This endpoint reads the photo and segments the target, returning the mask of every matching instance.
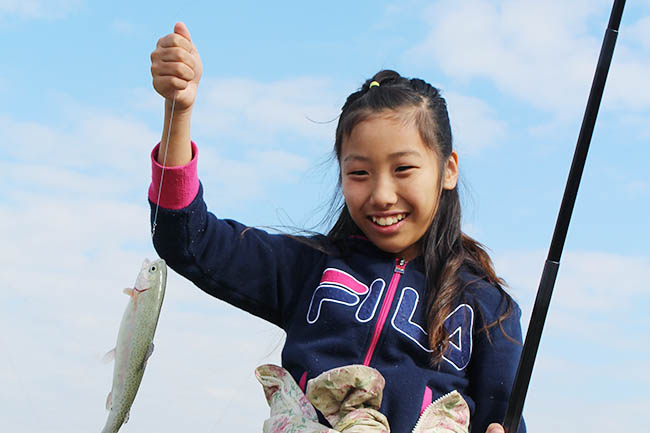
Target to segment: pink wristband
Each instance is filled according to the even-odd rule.
[[[197,167],[198,148],[192,140],[192,159],[188,164],[181,166],[169,167],[165,167],[163,176],[163,167],[157,161],[157,157],[160,146],[160,142],[155,146],[151,154],[152,166],[152,181],[149,188],[148,195],[150,200],[161,207],[174,210],[181,209],[189,205],[193,201],[197,194],[199,189],[199,183]],[[163,182],[159,203],[158,200],[159,192],[161,177]]]

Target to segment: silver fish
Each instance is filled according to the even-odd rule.
[[[118,335],[116,347],[108,353],[107,357],[114,357],[115,361],[112,385],[112,389],[107,398],[106,407],[110,412],[102,433],[116,433],[128,420],[129,412],[141,382],[147,362],[153,351],[153,339],[159,316],[165,292],[167,275],[167,269],[165,261],[161,259],[149,262],[146,258],[136,280],[135,287],[124,289],[124,293],[128,294],[131,298],[123,315]]]

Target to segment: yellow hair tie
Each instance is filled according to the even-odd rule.
[[[380,86],[380,83],[376,81],[372,81],[369,86],[369,88],[371,88],[375,86]]]

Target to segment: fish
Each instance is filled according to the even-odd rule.
[[[145,259],[133,288],[124,289],[124,293],[131,297],[122,317],[115,348],[106,354],[107,359],[114,358],[115,363],[113,373],[112,388],[106,400],[106,407],[109,412],[107,420],[101,433],[117,433],[124,423],[128,421],[130,410],[142,380],[147,361],[153,352],[154,347],[153,340],[159,317],[166,288],[167,268],[165,261],[161,259],[151,261]]]

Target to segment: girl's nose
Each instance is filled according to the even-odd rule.
[[[379,178],[376,182],[371,194],[370,201],[372,205],[380,209],[387,209],[394,205],[397,201],[397,192],[394,183],[388,179],[383,179]]]

